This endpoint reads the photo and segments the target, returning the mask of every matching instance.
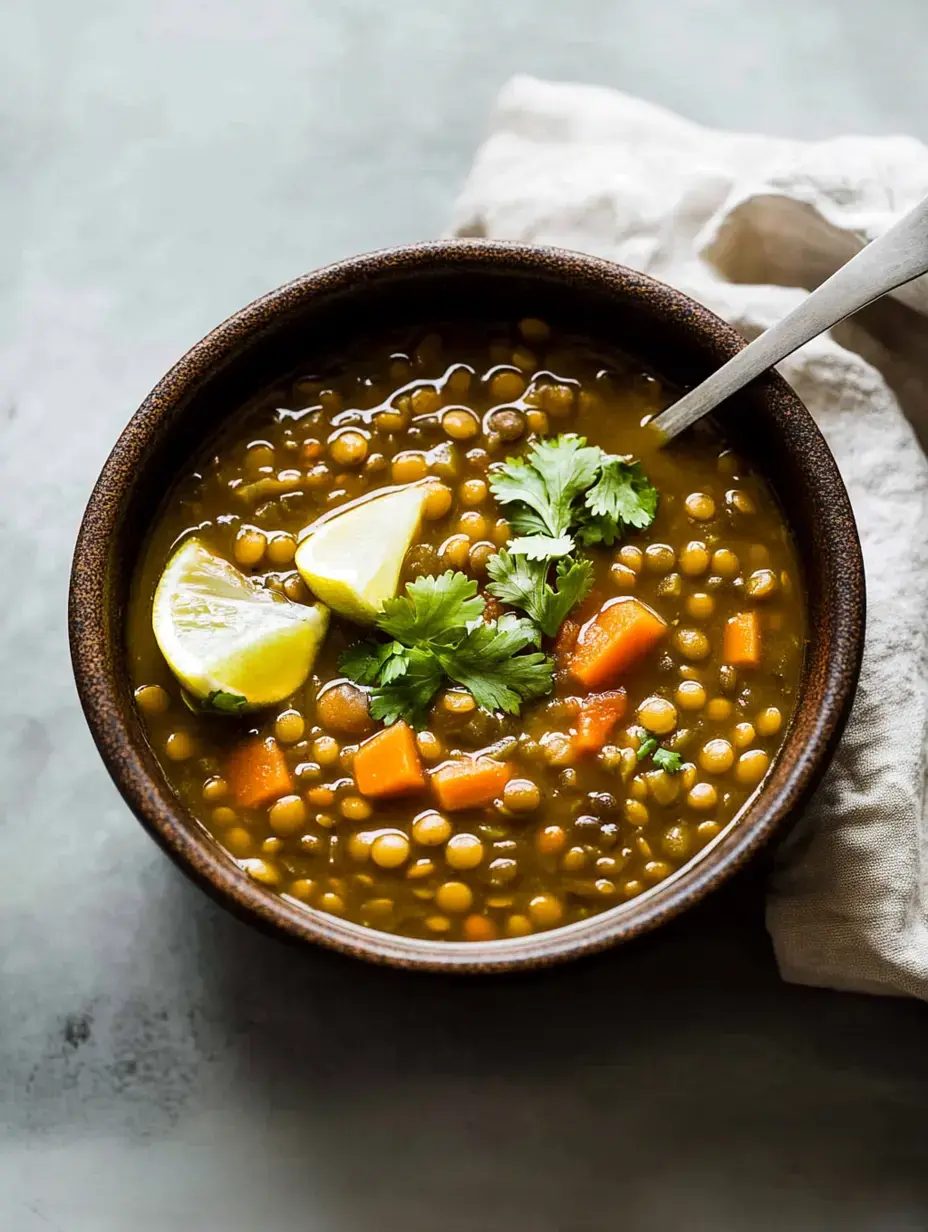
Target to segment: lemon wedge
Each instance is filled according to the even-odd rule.
[[[210,551],[197,539],[189,539],[171,556],[158,583],[153,601],[152,624],[157,643],[172,672],[189,693],[215,710],[236,713],[268,706],[287,698],[306,681],[327,628],[329,613],[325,606],[295,604],[257,585],[227,561]]]
[[[303,579],[317,597],[335,611],[358,623],[374,623],[385,600],[395,596],[405,555],[418,530],[428,492],[428,484],[417,483],[398,488],[325,516],[307,529],[295,557],[295,563]]]

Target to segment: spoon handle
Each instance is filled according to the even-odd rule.
[[[928,201],[927,197],[883,235],[869,244],[825,281],[788,315],[760,335],[713,374],[657,417],[652,423],[668,442],[746,384],[808,341],[893,289],[928,271]]]

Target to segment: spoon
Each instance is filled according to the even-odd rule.
[[[651,425],[661,432],[665,444],[755,378],[807,342],[890,291],[928,271],[928,197],[911,210],[884,235],[869,244],[833,274],[782,320],[767,329],[715,372],[655,418]]]

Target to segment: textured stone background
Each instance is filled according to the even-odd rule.
[[[64,614],[69,556],[84,499],[116,433],[161,372],[211,325],[261,291],[339,255],[441,232],[498,87],[515,70],[621,86],[711,123],[803,135],[904,130],[928,139],[927,8],[923,0],[776,0],[573,0],[5,0],[0,6],[0,520],[4,586],[0,615],[0,1222],[2,1232],[157,1232],[189,1225],[203,1232],[308,1229],[330,1232],[596,1232],[606,1230],[924,1229],[928,1224],[928,1024],[923,1006],[787,988],[778,983],[760,921],[760,882],[751,878],[651,941],[551,975],[504,982],[451,982],[403,976],[277,946],[225,917],[180,878],[128,815],[100,766],[77,708],[65,647]]]

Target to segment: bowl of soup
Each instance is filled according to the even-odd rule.
[[[599,949],[656,927],[724,881],[799,811],[825,770],[854,696],[865,628],[863,566],[853,515],[833,458],[807,411],[782,379],[771,373],[667,447],[650,426],[657,413],[745,344],[733,329],[674,289],[604,260],[558,250],[483,242],[441,242],[371,254],[305,276],[246,307],[197,344],[156,386],[118,440],[88,503],[75,554],[69,603],[72,656],[81,701],[101,755],[130,808],[178,865],[229,909],[277,933],[389,964],[481,972],[538,965]]]

